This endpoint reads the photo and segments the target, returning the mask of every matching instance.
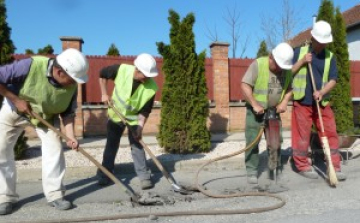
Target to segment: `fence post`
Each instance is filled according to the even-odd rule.
[[[83,86],[80,84],[78,84],[77,105],[76,113],[75,115],[74,132],[76,137],[82,138],[84,134],[84,121],[82,108],[83,100]],[[82,38],[80,37],[66,36],[64,36],[59,38],[62,42],[62,50],[64,50],[70,48],[74,48],[80,50],[78,51],[82,51],[82,45],[84,42]]]
[[[210,130],[213,132],[227,132],[229,129],[229,111],[230,113],[229,104],[229,65],[228,52],[229,44],[222,42],[215,42],[210,45],[211,53],[213,68],[213,80],[215,107],[212,111],[210,117]]]

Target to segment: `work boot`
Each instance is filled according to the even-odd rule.
[[[5,203],[1,203],[0,206],[0,215],[5,215],[10,214],[12,213],[13,205],[11,202],[3,202]]]
[[[258,180],[256,175],[247,175],[247,180],[248,184],[258,184]]]
[[[63,198],[60,198],[51,202],[49,202],[49,205],[56,208],[56,209],[61,210],[67,210],[71,208],[72,208],[72,206],[71,202],[68,201]]]
[[[304,171],[297,172],[302,176],[310,179],[316,179],[318,178],[318,174],[312,169]]]
[[[101,186],[106,186],[110,184],[111,182],[109,178],[104,176],[103,176],[99,178],[98,181],[98,185]]]
[[[339,182],[340,181],[345,181],[347,178],[346,174],[340,171],[336,171],[336,176]]]
[[[152,188],[153,186],[153,185],[150,179],[144,179],[140,181],[141,188],[142,190],[146,190]]]

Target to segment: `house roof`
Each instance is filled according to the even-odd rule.
[[[342,13],[345,24],[347,29],[349,29],[355,26],[360,25],[360,4],[357,4],[357,5],[347,10]],[[293,38],[289,40],[289,44],[294,47],[296,47],[302,45],[306,40],[310,40],[311,36],[310,32],[311,30],[311,28],[309,28],[304,31],[301,32]]]

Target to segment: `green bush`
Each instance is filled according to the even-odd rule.
[[[171,25],[170,36],[170,46],[161,42],[157,43],[158,51],[163,57],[163,64],[162,68],[165,76],[165,81],[163,86],[161,102],[162,103],[160,129],[158,136],[160,144],[167,152],[180,154],[201,152],[205,152],[209,151],[211,146],[210,139],[210,134],[206,124],[209,113],[209,108],[205,75],[205,62],[206,52],[204,51],[199,54],[196,53],[194,35],[192,29],[196,19],[192,13],[188,14],[182,21],[179,21],[179,15],[174,11],[170,9],[168,21]]]

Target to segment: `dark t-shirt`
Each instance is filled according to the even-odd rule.
[[[324,71],[325,61],[325,51],[324,49],[321,53],[317,54],[309,47],[309,52],[313,53],[312,54],[312,63],[313,74],[316,85],[317,90],[320,90],[322,86],[322,80]],[[310,75],[308,70],[306,77],[306,82],[305,97],[298,101],[300,103],[304,105],[311,105],[316,102],[313,98],[313,89]],[[328,80],[334,80],[336,81],[338,77],[338,73],[336,63],[336,59],[334,54],[333,56],[330,63],[329,76]],[[293,60],[294,64],[298,61],[299,54],[300,52],[300,48],[296,48],[294,51],[294,56]]]
[[[116,64],[114,65],[108,66],[103,68],[100,72],[100,78],[115,80],[115,79],[117,75],[120,64]],[[147,118],[151,112],[153,105],[155,97],[155,95],[140,109],[139,114],[141,114],[145,117]],[[141,82],[134,80],[133,83],[131,95],[132,95],[139,86],[141,83]]]

